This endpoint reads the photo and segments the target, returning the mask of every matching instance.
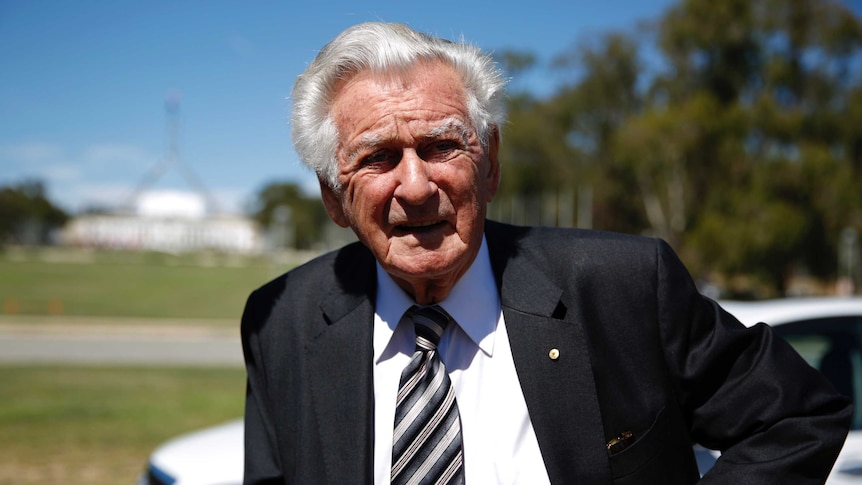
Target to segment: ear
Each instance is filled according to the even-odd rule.
[[[344,212],[341,200],[341,196],[337,194],[328,184],[319,178],[318,177],[323,203],[328,214],[333,221],[338,225],[345,228],[349,226],[349,222]]]
[[[501,173],[498,155],[499,151],[500,138],[498,129],[495,125],[490,132],[488,139],[487,157],[488,161],[488,173],[486,174],[487,192],[487,198],[486,202],[491,203],[499,187],[500,181]]]

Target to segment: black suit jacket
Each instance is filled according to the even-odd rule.
[[[686,270],[667,245],[659,240],[591,231],[525,228],[487,222],[486,237],[518,375],[549,477],[554,484],[657,484],[694,483],[700,479],[690,446],[695,442],[724,452],[703,483],[765,484],[822,483],[843,443],[849,424],[850,404],[765,325],[747,329],[713,302],[699,295]],[[246,413],[246,483],[350,484],[372,483],[373,437],[372,330],[376,283],[372,253],[357,243],[303,265],[258,289],[249,298],[242,321],[242,338],[248,373]],[[635,442],[619,453],[609,453],[605,443],[625,432],[632,432]],[[560,351],[557,359],[548,358],[552,347]]]

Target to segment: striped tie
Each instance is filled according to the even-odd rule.
[[[416,330],[416,349],[411,361],[402,373],[396,405],[393,445],[393,463],[391,471],[391,484],[464,484],[462,442],[459,415],[451,381],[437,353],[437,344],[451,317],[439,306],[421,307],[413,306],[406,313],[407,318],[414,322]]]

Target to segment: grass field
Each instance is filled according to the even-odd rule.
[[[0,374],[0,485],[22,485],[56,483],[71,485],[111,485],[134,482],[154,447],[177,434],[240,417],[243,409],[244,371],[240,369],[191,369],[1,366]]]
[[[207,254],[178,256],[150,253],[124,253],[46,250],[17,250],[0,254],[0,309],[3,314],[143,317],[150,318],[206,318],[239,320],[247,294],[289,267],[285,264],[275,264],[263,258],[256,259]]]
[[[181,433],[241,417],[244,401],[244,369],[120,367],[1,365],[0,378],[0,485],[21,485],[59,483],[70,485],[111,485],[134,482],[155,446]],[[196,325],[238,325],[243,306],[250,291],[292,266],[296,262],[210,254],[182,255],[56,250],[8,249],[0,255],[0,314],[6,321],[29,322],[86,322],[88,317],[123,317],[98,319],[100,323],[145,322],[148,326],[194,318]],[[59,315],[76,318],[52,318]]]

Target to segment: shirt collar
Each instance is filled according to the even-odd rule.
[[[491,266],[486,240],[483,235],[481,247],[476,257],[468,270],[455,285],[446,299],[439,303],[453,318],[470,339],[486,354],[493,355],[494,336],[501,309],[500,298]],[[386,334],[378,336],[389,341],[404,313],[416,302],[402,290],[377,262],[377,293],[375,311],[387,328]]]

